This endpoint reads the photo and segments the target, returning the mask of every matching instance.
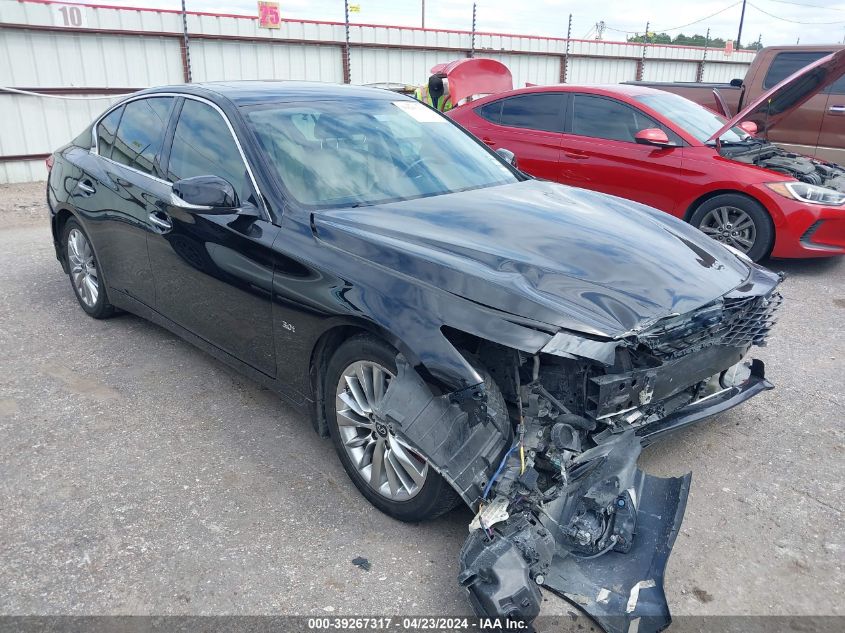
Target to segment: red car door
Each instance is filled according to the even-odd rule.
[[[633,106],[605,96],[577,93],[572,98],[568,111],[567,133],[562,136],[560,152],[559,182],[615,195],[646,204],[670,213],[675,211],[676,194],[681,184],[680,178],[683,153],[683,141],[673,132]],[[636,132],[649,128],[661,128],[676,145],[669,148],[637,144],[634,139]]]
[[[472,132],[493,149],[506,148],[515,154],[519,168],[532,175],[549,180],[557,180],[560,142],[564,125],[566,94],[554,92],[537,92],[517,95],[488,103],[476,109],[471,125]]]

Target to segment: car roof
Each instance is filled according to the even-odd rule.
[[[242,81],[211,82],[162,86],[142,91],[135,94],[153,94],[162,92],[187,94],[211,98],[224,97],[237,106],[253,105],[263,103],[326,100],[352,100],[356,99],[377,100],[400,100],[409,98],[398,93],[378,88],[317,82],[295,81],[271,81],[246,80]]]
[[[539,92],[581,92],[611,96],[634,97],[649,94],[665,94],[665,92],[657,89],[639,85],[621,84],[594,84],[588,85],[566,84],[554,84],[543,86],[531,86],[497,94],[485,98],[490,100],[507,96]]]

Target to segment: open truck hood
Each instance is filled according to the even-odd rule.
[[[554,326],[607,337],[619,337],[669,315],[687,313],[718,298],[744,282],[750,268],[729,251],[694,228],[666,214],[620,198],[547,182],[532,180],[520,183],[381,205],[319,212],[315,216],[316,236],[339,249],[474,302],[508,313]]]
[[[845,48],[806,66],[793,74],[753,101],[732,118],[720,129],[707,140],[711,141],[717,139],[728,130],[745,121],[751,121],[757,125],[758,133],[763,134],[776,125],[779,121],[798,108],[813,96],[822,91],[845,74]]]

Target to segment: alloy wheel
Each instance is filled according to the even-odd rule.
[[[405,501],[415,496],[424,485],[428,472],[428,464],[423,458],[395,436],[388,423],[375,412],[394,376],[389,370],[373,361],[357,361],[345,368],[340,377],[336,392],[336,413],[340,440],[352,463],[363,480],[379,494],[393,501]]]
[[[747,253],[753,247],[757,237],[756,226],[752,218],[744,210],[731,206],[721,206],[711,210],[705,215],[700,224],[699,229],[710,237]]]
[[[81,301],[90,308],[94,308],[97,302],[99,294],[99,280],[93,250],[86,236],[79,230],[75,228],[68,233],[67,252],[72,282]]]

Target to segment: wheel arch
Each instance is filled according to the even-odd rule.
[[[781,223],[782,217],[781,211],[776,209],[777,213],[773,214],[772,210],[769,205],[758,197],[747,192],[735,189],[724,188],[713,190],[701,195],[688,206],[683,218],[685,222],[690,223],[695,212],[701,205],[714,198],[721,195],[735,195],[746,199],[757,204],[762,208],[771,224],[771,239],[765,251],[760,259],[769,256],[775,246],[778,236],[777,226]]]
[[[775,219],[771,211],[764,201],[755,196],[743,191],[736,189],[722,188],[709,191],[701,195],[690,203],[684,213],[683,220],[689,223],[694,213],[698,207],[707,201],[720,195],[738,195],[757,203],[762,206],[772,220],[775,225]]]
[[[68,274],[67,266],[67,262],[64,256],[64,246],[61,241],[61,236],[68,221],[72,218],[81,223],[79,217],[68,207],[62,206],[57,209],[52,217],[51,226],[57,258],[61,265],[64,272]]]
[[[398,338],[388,331],[376,324],[362,319],[346,319],[332,323],[322,332],[316,340],[312,348],[309,363],[309,383],[315,407],[312,421],[315,431],[322,437],[328,438],[329,436],[325,413],[325,404],[323,396],[326,370],[330,359],[336,350],[347,340],[357,335],[368,334],[379,338],[397,349],[408,359],[412,366],[419,366],[419,361],[407,345]]]

